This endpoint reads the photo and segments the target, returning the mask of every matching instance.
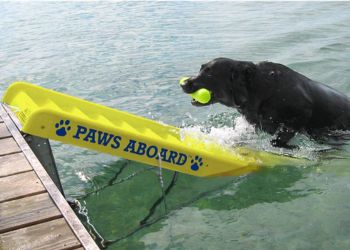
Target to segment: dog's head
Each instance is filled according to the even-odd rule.
[[[209,90],[211,94],[210,102],[206,103],[201,103],[192,98],[191,104],[197,106],[205,106],[216,103],[220,103],[232,107],[238,107],[243,105],[248,101],[250,84],[255,72],[256,66],[251,62],[237,61],[226,58],[217,58],[201,66],[200,70],[198,75],[187,79],[181,84],[183,91],[188,94],[191,94],[202,88]]]

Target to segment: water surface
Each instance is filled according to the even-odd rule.
[[[140,2],[92,3],[84,2],[17,3],[0,2],[0,96],[11,81],[24,80],[122,110],[177,126],[197,125],[209,129],[218,140],[230,139],[268,147],[268,137],[262,133],[257,134],[241,119],[236,111],[219,105],[202,108],[192,107],[188,96],[182,93],[177,82],[181,76],[196,74],[201,64],[220,56],[257,62],[267,60],[282,63],[317,81],[322,82],[350,95],[350,4],[346,2],[285,2]],[[90,228],[94,227],[98,243],[106,245],[110,249],[350,249],[350,190],[349,145],[344,145],[338,150],[318,152],[329,147],[300,136],[295,142],[301,147],[292,154],[313,157],[316,163],[311,166],[282,166],[241,177],[201,179],[164,170],[160,174],[159,169],[55,142],[53,148],[66,196],[78,198],[83,207],[81,218]],[[166,200],[159,199],[166,193]]]

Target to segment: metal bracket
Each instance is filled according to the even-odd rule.
[[[64,192],[62,187],[57,169],[54,158],[51,148],[49,140],[44,138],[39,137],[27,134],[26,135],[25,133],[24,138],[32,150],[51,178],[64,197]]]

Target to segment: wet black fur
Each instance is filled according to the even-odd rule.
[[[347,130],[350,126],[350,101],[347,96],[321,83],[314,81],[299,73],[281,64],[269,62],[262,62],[257,64],[247,61],[238,61],[225,58],[217,58],[203,65],[198,75],[188,79],[182,87],[185,93],[192,93],[201,88],[206,88],[212,92],[212,98],[209,104],[201,104],[193,100],[192,104],[198,106],[205,106],[210,104],[219,103],[235,108],[246,118],[249,123],[254,124],[258,128],[271,134],[277,133],[276,139],[271,142],[273,146],[284,147],[291,147],[286,143],[298,132],[305,133],[316,139],[332,130]]]

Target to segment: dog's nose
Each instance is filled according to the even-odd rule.
[[[194,81],[189,77],[185,77],[187,78],[183,77],[185,78],[180,79],[180,85],[185,93],[192,93],[194,90]]]
[[[193,77],[182,77],[184,78],[180,79],[180,83],[181,87],[192,88],[194,83]]]
[[[191,77],[182,77],[179,82],[179,83],[182,87],[183,85],[187,85],[190,78]]]

